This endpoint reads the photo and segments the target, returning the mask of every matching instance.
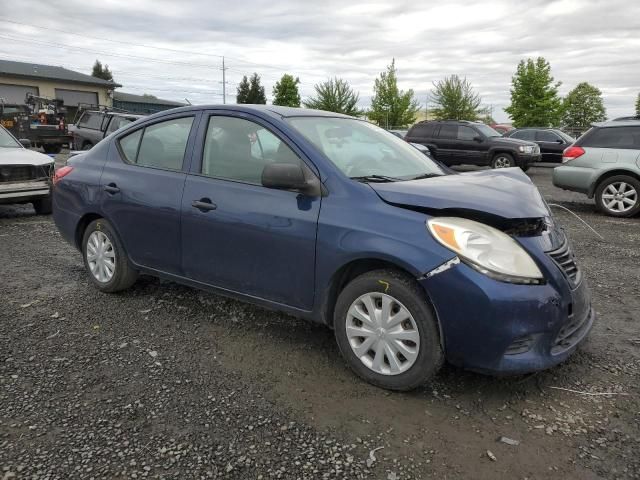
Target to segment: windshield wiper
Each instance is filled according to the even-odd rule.
[[[357,181],[368,182],[390,182],[403,181],[404,179],[392,177],[381,175],[367,175],[365,176],[361,176],[349,177],[352,179]]]
[[[442,174],[432,173],[426,173],[411,178],[408,180],[415,180],[424,179],[442,176]]]

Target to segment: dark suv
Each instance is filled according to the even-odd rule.
[[[410,142],[417,143],[427,146],[437,160],[447,165],[466,164],[503,168],[518,166],[526,171],[532,162],[540,161],[540,149],[535,143],[509,138],[502,137],[500,133],[485,124],[466,121],[449,120],[451,121],[425,121],[415,124],[409,131],[405,139]]]
[[[133,122],[144,116],[125,113],[109,111],[91,110],[85,110],[80,116],[76,122],[73,132],[73,148],[77,150],[88,150],[104,138],[120,128]]]

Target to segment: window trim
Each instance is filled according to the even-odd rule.
[[[206,136],[211,117],[227,117],[240,119],[254,123],[262,127],[281,141],[300,159],[302,168],[305,169],[321,181],[321,177],[317,168],[306,156],[298,146],[285,134],[269,122],[262,118],[250,114],[246,112],[229,109],[209,110],[202,111],[202,117],[200,122],[198,135],[194,142],[194,148],[191,165],[186,174],[211,180],[232,182],[238,184],[268,188],[259,183],[249,182],[237,179],[213,176],[202,173],[202,167],[205,148]]]
[[[125,130],[114,139],[120,160],[124,163],[131,166],[142,168],[149,168],[167,172],[188,173],[190,167],[194,149],[195,137],[198,131],[201,111],[195,111],[191,112],[185,112],[154,119],[134,128]],[[150,165],[143,165],[136,163],[146,128],[169,121],[189,117],[193,117],[193,120],[185,149],[181,168],[176,170]],[[136,151],[136,162],[129,161],[124,153],[120,143],[121,139],[132,134],[142,129],[141,138]]]

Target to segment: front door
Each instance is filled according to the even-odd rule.
[[[180,209],[186,175],[184,171],[194,138],[190,133],[196,117],[190,115],[170,119],[144,126],[117,139],[111,149],[101,177],[101,205],[106,218],[114,225],[132,261],[139,265],[174,274],[181,274],[180,239]]]
[[[544,130],[540,130],[536,132],[536,142],[539,146],[541,151],[542,161],[547,162],[562,163],[562,156],[564,149],[569,145],[558,135],[552,131]]]
[[[182,262],[186,277],[217,287],[306,310],[311,310],[314,298],[316,232],[321,199],[296,192],[266,188],[261,185],[261,177],[264,166],[271,162],[285,162],[306,165],[294,147],[289,145],[267,123],[246,114],[224,113],[211,115],[202,121],[191,173],[187,176],[182,204]]]

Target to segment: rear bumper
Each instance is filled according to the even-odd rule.
[[[595,317],[588,288],[584,280],[574,289],[558,289],[552,281],[542,285],[516,285],[496,281],[461,263],[441,273],[420,281],[435,307],[440,323],[446,358],[449,363],[471,370],[500,375],[529,373],[549,368],[566,360],[586,338],[593,325]]]
[[[46,181],[35,181],[31,182],[0,183],[0,203],[8,203],[25,202],[50,195],[50,184]]]
[[[554,186],[564,189],[581,193],[591,196],[593,195],[593,186],[598,173],[595,169],[568,165],[562,165],[554,168],[552,179]]]

